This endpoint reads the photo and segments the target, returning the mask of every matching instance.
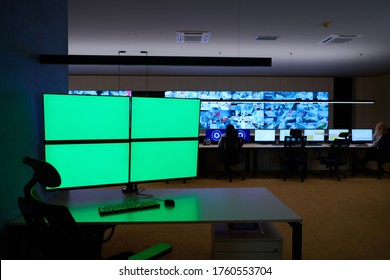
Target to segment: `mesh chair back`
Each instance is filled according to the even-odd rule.
[[[234,165],[243,162],[243,148],[242,150],[243,143],[242,139],[237,136],[232,135],[234,136],[228,136],[221,138],[221,142],[219,146],[219,158],[220,162],[222,162],[228,165]]]
[[[383,163],[388,162],[390,161],[390,134],[388,133],[384,133],[379,141],[378,146],[378,157],[377,159],[378,161]]]
[[[347,163],[348,157],[347,152],[350,144],[350,140],[348,139],[336,138],[333,142],[328,152],[328,158],[333,161],[334,161],[334,165],[341,165]]]
[[[305,159],[305,148],[307,136],[287,136],[285,137],[283,154],[284,156],[284,160],[293,161],[298,162],[296,163],[303,162]]]
[[[21,196],[18,200],[18,205],[27,224],[32,229],[31,233],[39,248],[41,248],[43,257],[46,259],[70,260],[71,259],[100,259],[100,256],[85,237],[77,225],[67,207],[60,205],[53,205],[39,201],[32,197],[22,198]]]

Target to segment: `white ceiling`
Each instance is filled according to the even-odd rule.
[[[139,1],[120,0],[69,0],[69,55],[119,55],[237,57],[272,57],[272,67],[189,67],[167,66],[120,66],[121,74],[176,75],[250,75],[273,76],[370,76],[390,73],[390,0],[330,0],[324,1],[310,0],[274,0],[270,1],[256,0],[146,0]],[[208,43],[177,43],[176,38],[176,31],[210,31],[211,35]],[[69,68],[70,74],[118,74],[118,66],[106,66],[74,65]],[[346,44],[319,44],[331,34],[340,35],[361,35],[359,37]],[[275,35],[279,38],[274,41],[256,41],[258,35]],[[124,50],[124,54],[117,53]]]

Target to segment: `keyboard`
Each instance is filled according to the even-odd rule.
[[[155,200],[139,200],[135,201],[130,201],[105,205],[98,208],[98,211],[100,215],[105,215],[118,213],[125,212],[141,210],[155,208],[159,208],[160,204]]]
[[[361,143],[356,143],[358,144],[354,144],[354,146],[359,147],[369,146],[367,144]]]
[[[310,143],[306,142],[307,147],[308,146],[319,147],[323,145],[322,143]]]

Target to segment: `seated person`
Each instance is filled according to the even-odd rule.
[[[221,160],[224,164],[225,172],[231,172],[230,166],[235,164],[240,161],[240,153],[241,153],[240,149],[243,145],[243,140],[238,137],[238,132],[232,124],[228,124],[226,127],[226,132],[221,137],[218,143],[218,147],[221,152],[221,156],[222,156]],[[230,147],[228,146],[233,145]]]
[[[370,160],[375,160],[377,157],[377,152],[378,144],[383,134],[386,133],[386,126],[384,122],[380,122],[376,124],[373,136],[373,140],[372,145],[366,152],[363,159],[361,161],[362,167],[365,168],[365,167]]]

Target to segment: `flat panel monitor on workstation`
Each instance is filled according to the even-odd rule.
[[[151,97],[133,97],[131,103],[131,130],[130,163],[130,182],[134,183],[185,178],[192,178],[197,176],[198,151],[199,137],[199,125],[200,99],[194,99],[159,98]],[[161,119],[175,122],[176,129],[168,129],[166,124],[156,125]]]
[[[211,140],[212,144],[217,144],[224,133],[226,133],[226,129],[206,129],[205,134],[205,138]],[[244,143],[249,143],[250,141],[250,129],[237,129],[238,135],[241,139],[242,138]]]
[[[306,136],[306,141],[309,143],[321,143],[325,141],[325,130],[321,129],[305,129],[303,133],[304,136]]]
[[[373,139],[372,129],[367,128],[361,129],[352,129],[351,133],[352,139],[352,143],[371,143]]]
[[[193,178],[197,176],[198,152],[199,143],[198,140],[175,141],[157,141],[131,142],[130,174],[130,182],[134,183],[163,180],[169,180],[185,178]]]
[[[69,143],[65,144],[49,144],[45,145],[45,160],[54,166],[61,176],[61,185],[56,188],[47,188],[47,190],[72,189],[76,188],[95,187],[122,185],[129,182],[129,143],[88,143],[72,144]]]
[[[53,165],[59,171],[61,178],[61,185],[54,190],[64,189],[113,185],[122,184],[128,182],[129,156],[129,126],[130,106],[129,97],[98,96],[56,94],[43,94],[44,152],[46,161]]]
[[[250,129],[237,129],[238,131],[238,135],[241,139],[242,138],[244,143],[249,143],[250,141]]]
[[[279,132],[279,140],[280,142],[284,142],[286,136],[290,136],[290,129],[280,129]]]
[[[67,141],[86,140],[90,141],[101,140],[116,140],[129,138],[129,126],[128,122],[130,115],[129,97],[99,96],[77,95],[55,94],[43,94],[43,101],[44,139],[46,141]]]
[[[205,137],[206,139],[210,139],[212,144],[217,144],[219,141],[221,137],[226,131],[225,129],[206,129],[205,133]]]
[[[329,142],[333,142],[335,138],[336,139],[339,138],[339,134],[342,133],[349,133],[349,129],[336,129],[332,128],[334,129],[329,129],[328,132],[328,140]]]
[[[131,139],[174,138],[197,137],[199,136],[199,128],[200,100],[196,99],[183,99],[167,98],[145,97],[133,97],[131,101]],[[171,129],[172,125],[175,129]]]
[[[265,144],[271,144],[275,143],[276,133],[275,129],[257,129],[256,131],[255,129],[254,140],[256,143]]]

